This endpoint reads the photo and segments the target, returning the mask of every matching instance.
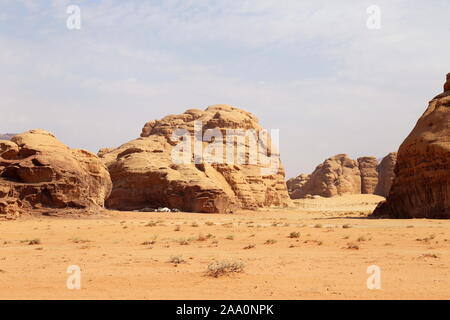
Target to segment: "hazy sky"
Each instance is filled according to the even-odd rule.
[[[326,158],[338,153],[346,153],[353,157],[372,155],[379,157],[396,150],[425,109],[429,100],[441,92],[446,73],[450,71],[450,0],[421,1],[301,0],[239,0],[77,1],[0,0],[0,132],[21,132],[35,128],[48,129],[69,146],[88,149],[95,152],[101,147],[115,147],[138,136],[145,122],[170,114],[221,103],[230,104],[254,113],[266,128],[280,129],[281,155],[288,177],[311,171]],[[66,27],[67,5],[79,5],[81,12],[81,30],[70,30]],[[378,31],[367,28],[367,7],[377,4],[381,10],[381,27]]]

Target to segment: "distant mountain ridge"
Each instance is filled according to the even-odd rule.
[[[17,134],[7,133],[5,134],[0,134],[0,140],[10,140],[12,137],[16,135]]]

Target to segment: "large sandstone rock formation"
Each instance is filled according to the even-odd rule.
[[[389,194],[395,174],[394,170],[397,159],[397,152],[392,152],[382,159],[378,165],[376,169],[378,174],[378,182],[375,189],[374,194],[385,197]]]
[[[225,212],[238,208],[254,209],[259,207],[276,206],[286,206],[291,204],[284,181],[284,170],[281,165],[276,150],[270,149],[270,139],[266,143],[257,137],[263,130],[255,116],[242,110],[226,105],[215,105],[204,110],[192,109],[178,115],[170,115],[160,120],[156,120],[146,123],[139,138],[112,150],[102,149],[99,155],[108,167],[113,183],[113,190],[106,203],[107,207],[120,210],[133,210],[145,208],[169,207],[191,212]],[[246,148],[241,163],[234,161],[224,163],[226,151],[221,150],[227,139],[216,136],[203,143],[200,138],[206,134],[219,133],[225,137],[226,131],[231,129],[254,130],[257,136],[256,143],[269,146],[267,156],[272,155],[274,167],[254,161],[248,148],[252,145],[252,140],[247,138],[237,143],[237,146]],[[196,137],[194,142],[185,144],[184,161],[180,161],[180,140],[173,138],[173,133],[184,130],[188,137]],[[198,154],[198,148],[209,151],[210,157],[202,158],[202,153]],[[257,148],[258,159],[264,159],[263,148]],[[198,123],[202,123],[202,129],[198,131]],[[237,158],[237,153],[231,154]],[[264,174],[265,170],[270,174]]]
[[[412,131],[399,148],[395,171],[396,175],[391,189],[386,201],[381,203],[374,211],[373,216],[399,218],[450,218],[450,88],[450,75],[447,75],[447,81],[444,87],[445,92],[437,96],[431,100],[427,109],[421,117]]]
[[[360,172],[361,180],[361,188],[360,192],[363,194],[373,194],[378,183],[378,175],[377,168],[378,162],[375,157],[362,157],[357,159]]]
[[[295,178],[291,178],[287,182],[288,191],[292,199],[298,199],[316,195],[327,197],[346,194],[374,194],[386,196],[389,191],[394,175],[393,169],[396,159],[396,153],[390,153],[378,164],[376,157],[362,157],[357,159],[357,161],[350,159],[347,155],[343,154],[337,155],[328,159],[322,164],[317,167],[311,175],[301,174]]]
[[[69,148],[56,139],[51,133],[41,130],[32,130],[22,134],[16,135],[10,141],[0,140],[0,215],[10,219],[34,209],[56,208],[60,209],[69,208],[97,209],[104,206],[104,201],[111,191],[112,185],[109,175],[104,165],[97,156],[87,151]]]

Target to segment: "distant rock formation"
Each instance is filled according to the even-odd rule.
[[[383,158],[377,167],[378,178],[378,182],[376,186],[374,194],[385,197],[389,194],[395,174],[394,170],[397,159],[397,152],[391,152],[387,156]]]
[[[316,169],[302,185],[295,189],[291,189],[291,198],[296,199],[305,197],[308,195],[318,195],[324,197],[331,197],[336,195],[360,193],[361,189],[361,177],[357,161],[351,159],[345,154],[340,154],[326,160],[320,165]]]
[[[276,171],[266,175],[261,174],[267,166],[260,163],[253,163],[248,161],[251,157],[248,148],[252,146],[248,137],[235,145],[244,148],[243,163],[235,161],[225,163],[223,156],[219,156],[219,161],[198,161],[198,154],[194,155],[195,148],[199,144],[201,149],[217,148],[219,152],[225,143],[225,139],[216,137],[207,141],[194,139],[193,148],[187,152],[187,162],[181,163],[174,162],[173,155],[179,142],[173,140],[172,136],[176,130],[184,130],[189,137],[198,135],[195,130],[196,123],[201,122],[202,126],[201,137],[214,130],[224,136],[229,129],[253,130],[256,134],[257,144],[261,145],[263,141],[257,135],[263,130],[255,116],[242,110],[226,105],[214,105],[205,110],[191,109],[179,115],[170,115],[160,120],[154,120],[146,123],[139,138],[112,150],[103,149],[99,154],[108,168],[113,182],[113,190],[106,202],[107,207],[120,210],[131,210],[163,207],[174,208],[186,211],[211,213],[216,212],[228,212],[237,208],[253,209],[271,206],[287,206],[291,204],[284,180],[284,171],[278,157],[276,157]],[[267,143],[270,155],[277,156],[277,151],[270,148],[271,143]],[[262,157],[261,149],[258,149],[257,157]],[[189,142],[186,149],[193,145]]]
[[[386,201],[379,204],[372,216],[377,217],[404,218],[450,218],[450,74],[448,74],[446,83],[444,87],[445,92],[437,96],[430,101],[427,109],[421,117],[412,131],[399,148],[393,184]]]
[[[332,197],[337,195],[352,194],[374,194],[386,196],[392,182],[394,173],[392,168],[395,164],[395,157],[396,153],[391,153],[378,164],[376,157],[362,157],[357,159],[357,161],[351,159],[345,154],[339,154],[328,159],[316,168],[314,172],[310,175],[302,174],[295,178],[291,178],[287,182],[288,191],[292,199],[298,199],[316,195],[324,197]]]
[[[16,134],[7,133],[5,134],[0,134],[0,140],[12,140],[10,139],[16,135]]]
[[[305,174],[300,174],[300,175],[294,178],[289,179],[286,183],[290,196],[292,199],[296,199],[304,197],[307,194],[304,194],[304,186],[310,179],[311,175]]]
[[[97,156],[87,151],[69,148],[56,139],[51,133],[43,130],[32,130],[15,136],[10,140],[0,140],[0,217],[13,218],[34,209],[44,209],[48,208],[61,209],[69,208],[86,209],[97,209],[103,207],[105,199],[110,193],[112,186],[110,178],[106,168]]]
[[[377,169],[378,163],[376,157],[362,157],[357,159],[360,172],[361,180],[361,188],[360,192],[363,194],[373,194],[378,183],[378,174]]]

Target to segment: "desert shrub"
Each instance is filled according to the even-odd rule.
[[[169,263],[177,264],[186,263],[186,262],[182,256],[180,255],[175,255],[177,256],[173,256],[169,259]]]
[[[298,238],[300,237],[300,233],[298,232],[291,232],[288,237],[291,238]]]
[[[77,237],[73,237],[75,238],[68,239],[74,243],[87,243],[92,241],[85,239],[81,239]]]
[[[37,245],[41,244],[41,240],[36,238],[36,239],[29,240],[28,243],[30,245]]]
[[[354,250],[359,250],[359,246],[355,244],[349,243],[347,245],[347,249]]]
[[[271,239],[267,239],[269,240],[266,240],[265,244],[268,245],[274,244],[277,243],[277,240]]]
[[[224,261],[220,262],[213,262],[209,264],[206,271],[206,275],[211,277],[218,278],[218,277],[233,273],[242,273],[244,270],[245,265],[242,262],[238,261],[232,261],[230,262]]]
[[[197,238],[196,240],[199,241],[205,241],[209,238],[205,237],[202,233],[200,233]]]
[[[145,241],[142,243],[140,244],[143,245],[152,245],[156,243],[156,240],[153,240],[149,241]]]
[[[358,243],[359,242],[362,242],[368,240],[363,236],[361,236],[357,238]]]

